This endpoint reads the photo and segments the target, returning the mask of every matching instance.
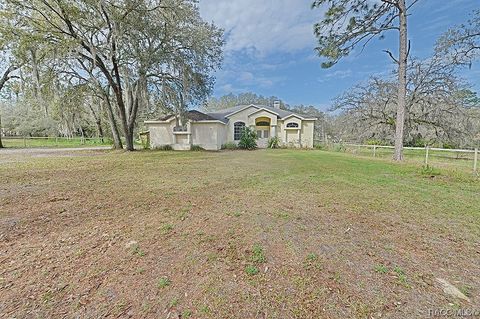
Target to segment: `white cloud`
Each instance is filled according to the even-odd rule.
[[[200,0],[199,6],[203,18],[208,21],[212,21],[225,30],[227,39],[226,52],[243,50],[260,55],[271,54],[275,52],[293,53],[308,48],[314,49],[315,43],[315,38],[313,34],[313,25],[321,16],[320,10],[310,10],[311,0]]]

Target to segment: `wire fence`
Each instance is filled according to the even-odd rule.
[[[5,147],[18,148],[50,147],[76,147],[89,146],[112,145],[112,143],[109,139],[105,138],[97,138],[75,137],[38,137],[16,136],[2,136],[2,142]]]
[[[450,149],[438,148],[426,146],[427,147],[404,147],[404,155],[405,161],[409,162],[422,164],[429,167],[447,168],[473,172],[475,174],[479,175],[479,149]],[[393,158],[394,146],[357,144],[351,143],[342,143],[336,144],[330,147],[339,151],[343,151],[362,156],[367,156],[386,159]]]

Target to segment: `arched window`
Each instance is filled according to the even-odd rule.
[[[261,122],[257,122],[256,125],[257,126],[270,126],[270,123],[266,121],[259,121]]]
[[[298,123],[289,123],[285,126],[288,128],[297,128],[299,127]]]
[[[236,141],[240,140],[241,136],[242,133],[245,127],[245,123],[243,122],[235,122],[234,125],[234,140]]]

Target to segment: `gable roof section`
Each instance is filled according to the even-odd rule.
[[[219,119],[197,110],[191,110],[186,113],[187,120],[188,119],[193,122],[212,121],[219,121]],[[159,122],[164,122],[162,123],[170,122],[175,119],[174,115],[170,114],[153,121],[145,121],[150,123]],[[225,123],[224,121],[221,122]]]
[[[279,113],[276,112],[272,110],[267,109],[267,108],[262,107],[258,109],[248,115],[249,116],[250,116],[256,113],[263,111],[265,111],[272,114],[279,116]]]
[[[229,122],[229,117],[235,114],[251,107],[257,109],[248,115],[250,115],[263,110],[276,115],[280,119],[286,119],[293,116],[303,120],[316,120],[316,118],[307,118],[293,112],[264,105],[257,105],[251,104],[249,105],[240,105],[215,112],[204,113],[197,110],[191,110],[187,112],[187,118],[194,122],[198,122],[219,121],[225,124]],[[145,121],[148,123],[163,123],[170,122],[175,119],[175,116],[170,114],[153,121]]]
[[[211,113],[207,113],[207,114],[225,122],[228,122],[228,117],[229,117],[237,113],[250,107],[254,107],[258,110],[263,109],[277,115],[279,119],[284,118],[295,113],[286,110],[274,108],[269,106],[263,105],[259,105],[251,104],[249,105],[240,105],[229,108],[215,112]]]

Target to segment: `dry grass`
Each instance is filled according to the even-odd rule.
[[[114,152],[80,152],[81,156],[34,157],[20,154],[0,157],[0,313],[6,317],[42,317],[253,318],[399,318],[426,317],[428,309],[470,307],[480,304],[480,182],[472,176],[444,171],[436,177],[423,175],[418,167],[394,164],[387,161],[356,158],[346,154],[311,151],[274,150],[249,152],[137,152],[129,154]],[[470,294],[471,304],[446,295],[434,280],[442,277]]]

